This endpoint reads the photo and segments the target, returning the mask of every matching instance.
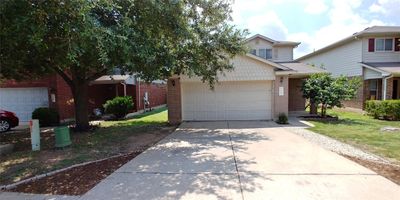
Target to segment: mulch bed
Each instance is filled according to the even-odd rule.
[[[82,195],[88,191],[113,172],[126,163],[135,157],[139,154],[135,152],[136,153],[132,153],[85,165],[74,168],[49,176],[28,183],[22,184],[9,191],[16,192],[31,193],[42,194],[65,195]]]
[[[364,160],[359,158],[351,157],[352,156],[342,155],[353,161],[357,162],[357,163],[374,171],[380,175],[390,180],[399,185],[400,185],[400,166],[396,165],[379,163],[371,161]]]

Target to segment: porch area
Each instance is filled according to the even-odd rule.
[[[385,100],[396,99],[400,99],[400,77],[394,77],[390,78],[384,78],[372,79],[364,80],[364,94],[365,100]]]
[[[162,105],[166,104],[166,84],[162,81],[154,81],[150,83],[143,82],[139,78],[134,75],[107,75],[101,77],[90,83],[89,90],[89,112],[91,112],[95,109],[99,109],[103,110],[103,105],[107,101],[119,96],[131,96],[133,100],[133,109],[129,112],[136,112],[144,109],[146,103],[146,108],[151,108]]]
[[[364,100],[381,100],[400,99],[400,62],[378,62],[374,63],[360,63],[363,67],[364,89],[363,94],[364,92]]]

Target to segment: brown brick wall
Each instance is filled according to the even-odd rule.
[[[363,82],[360,88],[359,88],[357,92],[356,97],[351,100],[345,101],[342,102],[345,107],[349,107],[354,108],[363,109],[364,103],[364,93],[365,87],[364,89],[364,84]],[[361,78],[363,81],[363,77],[361,76],[358,77]]]
[[[169,78],[167,83],[168,87],[167,101],[168,109],[168,120],[170,124],[177,124],[181,123],[182,119],[181,100],[181,88],[180,79],[178,78]]]
[[[144,109],[144,103],[143,99],[145,95],[145,92],[148,92],[149,102],[150,102],[150,106],[153,107],[165,104],[167,103],[167,87],[165,84],[145,83],[142,82],[136,86],[136,91],[135,106],[134,106],[136,110],[140,110]],[[139,86],[140,88],[140,97],[139,94]]]
[[[74,105],[74,101],[72,93],[70,88],[67,84],[61,77],[57,75],[56,78],[56,85],[52,85],[51,87],[55,87],[56,99],[56,106],[58,110],[60,115],[60,119],[62,120],[74,118],[75,111]]]
[[[60,76],[56,75],[52,75],[42,78],[42,79],[23,81],[8,80],[0,85],[0,87],[7,88],[17,88],[40,87],[45,87],[48,89],[49,99],[49,106],[58,110],[60,115],[60,119],[62,120],[74,117],[74,108],[72,95],[71,91],[69,87],[66,83]],[[54,93],[56,98],[56,102],[51,102],[51,94]]]
[[[393,82],[394,78],[391,78],[387,79],[387,86],[386,99],[392,99],[393,87]]]
[[[305,102],[306,102],[305,98],[302,97],[303,94],[301,90],[302,83],[303,79],[297,78],[290,78],[289,81],[289,111],[304,111],[305,109]]]

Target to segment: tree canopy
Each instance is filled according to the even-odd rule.
[[[324,73],[320,73],[318,74],[314,74],[304,81],[302,87],[303,97],[309,99],[312,104],[321,105],[321,115],[326,117],[326,109],[329,107],[342,107],[342,100],[349,100],[355,97],[356,94],[361,85],[361,79],[354,77],[352,78],[348,78],[344,76],[340,76],[335,78],[330,74]]]
[[[174,74],[185,74],[198,76],[211,85],[216,81],[218,72],[232,69],[229,59],[236,55],[244,52],[243,44],[246,32],[237,29],[229,23],[231,10],[231,1],[221,0],[171,0],[167,1],[155,0],[48,0],[44,1],[28,0],[23,1],[3,0],[0,4],[0,35],[1,39],[0,52],[0,63],[1,77],[9,79],[29,79],[55,73],[59,74],[69,85],[74,96],[76,119],[77,125],[88,126],[87,111],[87,86],[89,82],[109,72],[116,67],[127,73],[138,73],[140,77],[148,81],[167,78]]]

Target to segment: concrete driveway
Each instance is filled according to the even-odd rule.
[[[82,199],[138,199],[142,200],[151,199],[274,199],[374,199],[394,199],[400,197],[400,187],[392,182],[378,175],[374,172],[347,159],[313,144],[281,127],[276,126],[274,122],[249,121],[251,122],[236,121],[238,122],[200,122],[184,123],[172,134],[119,169],[82,197]]]

